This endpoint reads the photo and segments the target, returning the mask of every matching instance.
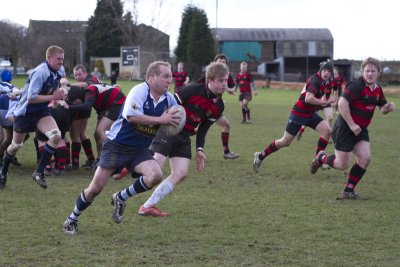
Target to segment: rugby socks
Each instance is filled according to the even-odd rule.
[[[305,126],[302,126],[299,131],[298,134],[302,135],[303,134],[305,130]]]
[[[67,159],[68,154],[66,145],[61,147],[58,147],[55,152],[54,156],[55,162],[55,168],[57,168],[59,170],[65,170],[65,167]]]
[[[41,155],[41,152],[38,141],[36,137],[34,137],[34,143],[36,151],[36,157],[37,161],[36,162],[38,163],[40,159]]]
[[[79,168],[79,159],[81,148],[81,143],[77,142],[72,142],[71,147],[71,156],[72,166],[76,168]]]
[[[71,143],[69,142],[65,142],[67,151],[67,154],[66,163],[64,164],[69,165],[71,162]]]
[[[76,204],[73,211],[69,217],[68,218],[74,221],[78,221],[79,217],[83,211],[89,207],[92,203],[85,199],[84,192],[82,191],[80,195],[78,197],[76,201]]]
[[[355,163],[352,167],[349,174],[347,183],[346,183],[344,191],[347,192],[353,192],[356,186],[363,176],[365,174],[366,170],[362,168],[357,164],[359,163]]]
[[[129,198],[137,194],[142,193],[149,190],[144,183],[143,178],[143,176],[140,176],[140,178],[135,180],[135,182],[127,188],[126,189],[121,191],[117,194],[117,198],[121,201],[125,201]]]
[[[326,148],[328,144],[328,140],[326,140],[321,136],[318,141],[317,145],[317,149],[315,155],[316,156],[319,152],[320,151],[324,151]]]
[[[259,154],[259,158],[260,160],[264,160],[264,158],[265,158],[269,155],[277,151],[278,150],[280,149],[276,147],[275,141],[276,140],[272,141],[270,145],[263,150],[265,151],[263,151]]]
[[[94,161],[95,159],[92,148],[91,140],[89,138],[82,141],[82,146],[86,155],[88,160],[90,161]]]
[[[336,158],[335,154],[332,154],[328,155],[320,155],[319,162],[322,164],[326,164],[333,168],[334,168],[334,162]]]
[[[9,166],[12,160],[15,156],[16,155],[12,156],[8,154],[7,149],[4,154],[3,161],[3,165],[1,169],[1,172],[3,176],[6,176],[8,172],[9,168]]]
[[[242,112],[243,122],[246,121],[246,111],[243,107],[242,109]]]
[[[172,192],[174,188],[173,184],[167,179],[165,179],[162,183],[158,185],[150,197],[143,205],[143,207],[148,208],[155,205],[160,201],[166,196]]]
[[[247,109],[246,112],[247,120],[250,121],[250,109]]]
[[[228,146],[229,140],[229,132],[221,132],[221,139],[223,147],[224,153],[224,154],[228,154],[230,151]]]
[[[46,144],[41,154],[41,156],[38,164],[36,170],[37,173],[43,173],[45,167],[49,162],[49,161],[54,154],[56,149],[56,148],[51,147],[49,144]]]

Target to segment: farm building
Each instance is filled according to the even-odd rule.
[[[135,44],[121,48],[121,53],[119,57],[111,57],[106,58],[102,57],[91,58],[91,62],[85,62],[87,21],[52,21],[30,20],[27,36],[30,41],[30,49],[33,51],[43,51],[40,53],[31,53],[22,59],[23,65],[31,67],[35,66],[45,59],[45,52],[48,46],[55,44],[61,46],[65,51],[65,57],[64,66],[68,75],[71,75],[73,67],[78,64],[90,63],[90,68],[93,69],[94,61],[99,59],[103,60],[105,71],[105,75],[109,77],[112,71],[116,71],[123,78],[129,78],[133,76],[136,78],[142,78],[150,62],[157,60],[162,60],[169,61],[169,35],[166,34],[150,26],[142,24],[136,26],[137,35],[138,37]]]
[[[240,62],[245,61],[249,63],[249,71],[258,73],[265,78],[280,81],[302,82],[310,75],[319,70],[319,62],[329,59],[333,59],[333,37],[329,29],[323,28],[219,28],[214,30],[218,51],[227,55],[230,61],[230,67],[233,72],[238,72]]]

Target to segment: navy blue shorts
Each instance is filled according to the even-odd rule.
[[[13,127],[14,131],[18,133],[25,133],[34,132],[37,128],[37,124],[39,120],[47,116],[51,116],[50,110],[48,109],[44,109],[46,110],[41,110],[37,112],[33,113],[29,113],[24,116],[18,116],[14,118],[14,122]]]
[[[102,167],[102,168],[113,169],[124,167],[131,171],[138,165],[143,162],[150,160],[154,160],[152,153],[148,148],[136,147],[118,143],[108,139],[106,139],[103,145],[102,151],[98,165]]]

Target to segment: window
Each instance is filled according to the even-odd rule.
[[[320,45],[320,54],[323,55],[329,55],[328,46],[327,42],[321,42]]]
[[[283,55],[286,56],[292,56],[291,49],[291,43],[289,42],[284,42],[283,45]]]
[[[303,50],[303,42],[296,42],[296,56],[302,56],[304,55]]]
[[[317,42],[312,41],[308,42],[308,56],[316,56],[317,54],[316,47],[316,43]]]

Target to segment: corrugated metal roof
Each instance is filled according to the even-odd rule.
[[[333,41],[333,37],[329,29],[325,28],[217,28],[217,39],[220,41],[291,41],[295,40],[302,41],[308,41],[312,40],[319,41]]]

